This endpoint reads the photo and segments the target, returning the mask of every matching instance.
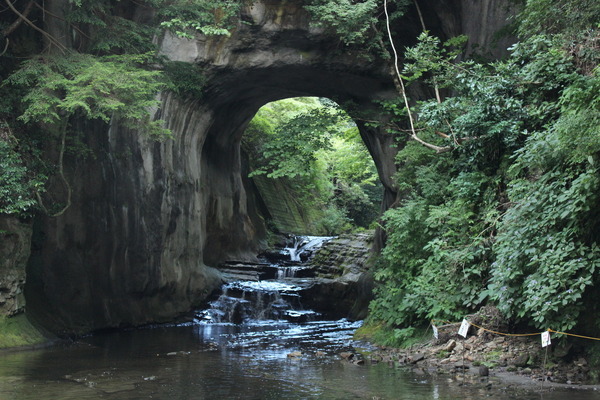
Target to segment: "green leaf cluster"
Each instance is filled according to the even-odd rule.
[[[237,25],[239,13],[242,2],[234,0],[186,0],[182,1],[156,0],[150,1],[157,7],[158,13],[158,18],[162,21],[160,26],[173,32],[178,36],[191,39],[198,33],[209,36],[229,36],[231,31]]]
[[[376,54],[389,59],[389,52],[383,42],[385,23],[382,18],[383,10],[383,3],[375,0],[308,0],[304,7],[309,12],[316,23],[338,37],[345,47],[345,50],[355,49],[359,51],[358,56],[369,58]],[[391,20],[396,21],[403,16],[408,6],[413,3],[409,0],[390,0],[388,5]]]
[[[29,216],[36,203],[35,193],[42,190],[45,180],[43,175],[38,175],[32,174],[23,161],[19,153],[15,150],[15,146],[5,139],[0,137],[0,214],[4,214],[20,216]]]
[[[373,25],[377,23],[376,12],[379,7],[378,1],[373,0],[312,0],[304,7],[312,14],[315,19],[328,28],[333,30],[343,41],[347,45],[359,43],[363,43],[369,35]]]
[[[105,56],[101,57],[78,53],[72,53],[65,55],[43,55],[25,61],[20,69],[7,78],[4,84],[23,89],[27,92],[22,99],[24,109],[19,119],[26,123],[35,122],[54,125],[62,123],[71,116],[78,116],[88,119],[98,119],[107,123],[113,116],[121,117],[128,123],[145,129],[149,133],[158,137],[168,135],[168,131],[162,128],[159,121],[151,121],[150,109],[156,106],[156,95],[162,87],[160,72],[146,69],[141,66],[151,58],[149,54],[137,55]]]

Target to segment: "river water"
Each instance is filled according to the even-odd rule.
[[[39,350],[0,354],[0,400],[159,399],[449,399],[535,399],[558,400],[600,399],[600,395],[591,391],[564,391],[542,392],[538,390],[506,389],[504,384],[494,382],[491,391],[483,385],[462,385],[452,377],[418,374],[409,369],[379,365],[356,365],[340,359],[338,353],[363,344],[351,341],[351,334],[358,324],[341,320],[297,324],[266,322],[239,325],[221,324],[191,324],[93,335],[69,344],[64,344]],[[302,356],[290,357],[292,352],[302,352]]]
[[[96,399],[119,400],[150,399],[202,400],[207,399],[341,399],[403,399],[410,400],[433,399],[522,399],[571,400],[600,399],[600,393],[592,391],[552,391],[510,386],[492,378],[491,390],[486,383],[461,383],[460,376],[427,374],[407,368],[384,364],[358,365],[340,358],[342,352],[369,352],[369,344],[353,341],[352,335],[362,322],[320,320],[318,312],[302,309],[300,291],[305,283],[292,275],[296,268],[287,266],[275,279],[264,281],[233,281],[223,286],[221,296],[213,300],[207,309],[199,310],[194,321],[181,325],[167,325],[92,335],[38,350],[0,353],[0,400],[75,400]]]

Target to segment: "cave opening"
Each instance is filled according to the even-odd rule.
[[[379,216],[383,190],[373,159],[360,136],[358,126],[350,115],[334,101],[325,97],[290,97],[265,104],[257,112],[247,126],[241,140],[241,147],[246,166],[242,173],[247,175],[256,190],[259,200],[257,205],[266,221],[269,230],[276,232],[317,235],[331,235],[373,228],[374,221]]]

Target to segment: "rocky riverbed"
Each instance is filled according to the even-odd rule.
[[[343,353],[339,356],[355,364],[371,364],[386,363],[393,367],[405,366],[413,369],[416,373],[427,374],[445,375],[460,381],[464,384],[478,385],[490,389],[495,386],[505,387],[514,385],[551,390],[567,388],[600,391],[598,383],[598,370],[591,367],[581,345],[568,340],[554,340],[553,344],[545,349],[541,347],[540,335],[517,337],[500,335],[472,326],[466,339],[457,334],[460,323],[439,326],[439,338],[435,339],[430,328],[426,334],[430,339],[406,349],[380,347],[375,351],[364,354],[353,354]]]

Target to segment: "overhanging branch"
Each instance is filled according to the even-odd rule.
[[[24,21],[23,17],[19,16],[19,18],[6,28],[3,30],[1,34],[6,37],[16,30],[22,23]],[[25,18],[28,16],[32,9],[34,4],[34,0],[31,0],[27,5],[23,11],[22,14]],[[9,0],[7,0],[7,4],[12,5]],[[14,13],[14,10],[11,6],[11,8]]]
[[[65,52],[67,49],[63,44],[59,42],[60,41],[47,32],[40,28],[27,18],[27,15],[25,15],[15,8],[13,4],[10,0],[5,0],[5,2],[8,6],[19,18],[21,20],[31,27],[35,30],[39,32],[49,40],[53,44],[63,52]],[[33,4],[30,5],[33,6]]]
[[[410,126],[410,137],[414,140],[420,143],[426,147],[436,151],[436,153],[443,153],[451,150],[451,146],[438,146],[427,142],[418,137],[415,127],[414,119],[406,92],[405,85],[398,66],[398,54],[394,43],[390,25],[390,20],[387,5],[387,0],[384,0],[384,11],[386,18],[386,25],[388,36],[394,57],[394,62],[393,66],[400,92],[403,98],[403,99],[409,120]]]

